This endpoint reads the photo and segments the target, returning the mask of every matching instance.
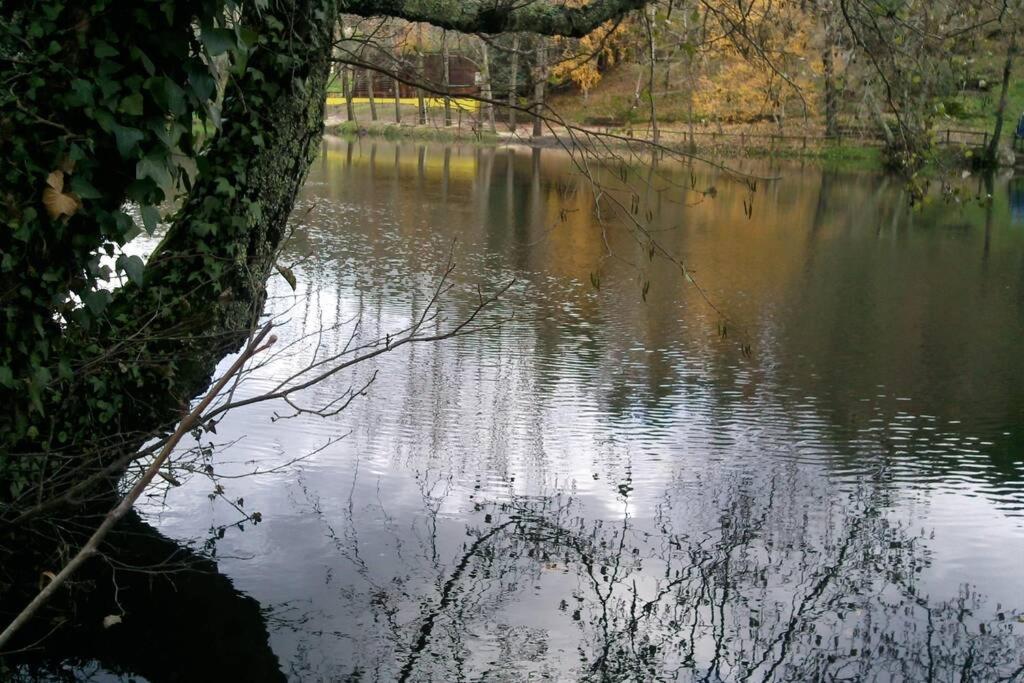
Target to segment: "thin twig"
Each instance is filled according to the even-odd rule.
[[[271,336],[266,345],[260,346],[272,328],[268,322],[205,397],[180,423],[177,429],[134,486],[106,516],[103,521],[79,551],[64,567],[8,625],[0,635],[0,651],[9,642],[18,629],[26,623],[57,591],[75,571],[97,552],[100,543],[121,518],[129,511],[154,478],[177,444],[195,425],[201,423],[202,414],[233,377],[253,355],[267,348],[276,341],[276,336]]]

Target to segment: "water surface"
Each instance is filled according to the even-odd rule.
[[[221,476],[303,460],[257,477],[221,480],[223,498],[201,475],[150,498],[142,513],[165,535],[215,555],[221,572],[263,607],[271,649],[289,680],[517,681],[522,680],[1008,680],[1022,673],[1024,647],[1024,225],[1013,223],[1011,184],[964,182],[962,203],[935,201],[915,211],[898,181],[869,173],[824,171],[814,165],[737,162],[744,172],[780,178],[751,187],[709,167],[664,164],[650,177],[613,166],[603,177],[632,220],[606,208],[598,221],[591,186],[562,151],[363,141],[327,141],[296,208],[296,230],[283,261],[296,262],[297,292],[276,278],[270,308],[283,313],[282,343],[315,334],[251,380],[244,391],[256,392],[319,354],[339,350],[356,331],[359,340],[400,329],[419,316],[452,251],[455,287],[440,303],[449,326],[470,311],[478,294],[515,280],[495,314],[513,319],[474,336],[399,349],[330,379],[303,396],[303,405],[323,404],[376,376],[368,392],[331,419],[300,415],[277,403],[239,411],[218,426],[212,463]],[[688,268],[701,291],[630,226],[633,219]],[[264,522],[237,525],[236,498]]]

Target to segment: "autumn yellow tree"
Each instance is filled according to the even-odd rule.
[[[562,50],[561,59],[551,68],[551,76],[560,81],[570,81],[580,89],[586,99],[590,91],[601,81],[602,71],[614,65],[628,53],[628,37],[631,21],[625,20],[605,23],[590,34],[578,40],[557,39]]]

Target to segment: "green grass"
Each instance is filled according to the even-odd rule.
[[[362,134],[391,140],[406,139],[439,142],[470,142],[484,144],[496,144],[500,139],[497,135],[487,132],[475,132],[468,130],[437,128],[430,126],[401,126],[394,124],[386,124],[349,121],[328,127],[326,132],[340,137],[355,138]]]

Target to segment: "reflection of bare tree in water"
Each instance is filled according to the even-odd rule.
[[[988,603],[977,587],[964,584],[956,595],[930,596],[921,578],[930,564],[927,529],[916,531],[888,516],[885,488],[872,481],[838,498],[809,490],[813,484],[794,470],[763,482],[751,477],[720,481],[673,481],[650,519],[595,520],[580,497],[513,497],[509,502],[476,504],[475,521],[467,526],[439,518],[438,487],[424,483],[425,514],[403,528],[401,522],[387,527],[394,552],[373,565],[363,560],[359,538],[322,520],[327,534],[359,575],[344,597],[373,615],[374,633],[360,633],[354,652],[358,671],[401,680],[518,680],[529,672],[586,680],[1012,680],[1023,673],[1019,613]],[[362,511],[378,515],[386,508],[379,499]],[[435,535],[410,533],[410,528],[433,531]]]
[[[814,498],[816,523],[809,512],[794,514],[799,498],[778,480],[758,495],[731,484],[712,499],[728,501],[715,531],[694,539],[673,534],[668,519],[659,519],[665,543],[645,560],[649,572],[655,566],[660,577],[638,590],[641,580],[626,575],[608,605],[602,603],[589,622],[601,624],[607,613],[615,614],[616,630],[591,628],[591,678],[623,681],[642,671],[656,677],[714,680],[927,680],[958,675],[990,680],[1012,668],[1012,654],[1021,641],[1002,613],[984,622],[984,600],[974,588],[965,585],[956,599],[934,602],[921,593],[916,578],[929,562],[925,539],[884,516],[885,500],[868,486],[839,501]]]

